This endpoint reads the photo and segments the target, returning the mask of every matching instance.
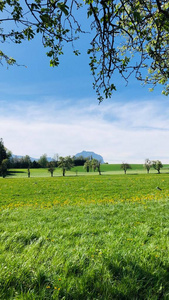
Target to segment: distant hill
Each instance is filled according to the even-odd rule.
[[[98,160],[99,161],[103,164],[104,162],[103,157],[100,155],[90,151],[83,151],[81,152],[76,154],[75,157],[83,156],[85,158],[89,158],[87,157],[91,158],[91,157]]]

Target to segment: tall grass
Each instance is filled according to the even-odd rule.
[[[169,271],[168,267],[169,249],[169,223],[168,219],[169,205],[169,191],[168,182],[169,176],[165,174],[153,175],[130,175],[77,177],[27,178],[0,179],[1,218],[0,219],[0,261],[1,265],[0,274],[0,299],[110,299],[169,299]]]

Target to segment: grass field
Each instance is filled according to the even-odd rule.
[[[103,164],[102,163],[101,168],[102,175],[106,175],[111,174],[109,175],[116,174],[124,174],[124,171],[120,169],[121,164]],[[98,171],[92,172],[94,171],[87,173],[85,170],[83,166],[72,167],[71,171],[66,171],[66,176],[85,175],[98,175]],[[50,172],[48,172],[48,169],[39,168],[41,169],[30,169],[31,175],[31,177],[50,177]],[[142,164],[131,164],[132,169],[131,170],[127,170],[127,174],[146,174],[146,171]],[[27,169],[10,169],[8,173],[8,177],[27,177]],[[161,170],[161,173],[169,173],[169,165],[165,164]],[[62,170],[58,168],[56,168],[54,172],[54,177],[58,176],[62,176]],[[155,174],[158,172],[157,171],[153,169],[149,169],[151,174]]]
[[[17,173],[14,178],[0,178],[0,261],[1,265],[0,272],[0,299],[88,299],[97,300],[127,299],[131,300],[142,299],[169,299],[169,220],[168,216],[169,210],[169,174],[108,175],[100,176],[73,176],[48,178],[39,173],[39,177],[24,178],[18,177],[18,174],[24,177],[26,173]]]

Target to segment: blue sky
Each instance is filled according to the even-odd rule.
[[[157,87],[154,92],[149,93],[148,86],[144,87],[132,77],[127,86],[120,76],[116,77],[117,90],[112,97],[99,105],[95,92],[92,88],[92,77],[90,73],[89,60],[86,51],[88,47],[88,37],[83,36],[78,45],[82,54],[78,58],[72,54],[70,46],[65,47],[65,53],[60,60],[60,66],[56,68],[51,68],[44,48],[39,37],[32,41],[17,45],[6,43],[0,45],[3,51],[17,59],[18,63],[26,66],[14,66],[7,69],[6,65],[0,67],[0,135],[3,139],[6,147],[16,155],[29,155],[38,159],[44,153],[52,157],[57,153],[61,156],[73,155],[84,150],[93,151],[103,156],[104,160],[110,163],[120,163],[124,161],[131,163],[144,163],[145,157],[153,160],[159,159],[164,163],[169,163],[169,98],[161,94],[161,87]]]

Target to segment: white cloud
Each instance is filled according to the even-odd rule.
[[[41,103],[37,102],[19,101],[12,102],[2,101],[0,104],[0,124],[1,132],[0,137],[4,139],[5,146],[15,154],[20,155],[27,155],[37,158],[45,152],[49,156],[53,156],[56,152],[63,156],[69,155],[73,155],[83,150],[88,150],[93,151],[103,156],[104,160],[110,163],[120,163],[124,161],[131,163],[138,162],[143,163],[145,158],[156,159],[161,159],[163,163],[169,163],[169,156],[168,152],[169,146],[169,122],[168,124],[169,110],[165,101],[161,102],[156,100],[152,101],[134,101],[125,103],[119,102],[105,102],[100,105],[94,104],[94,100],[90,99],[84,99],[72,104],[71,99],[60,101],[48,98],[47,102],[43,97]]]

